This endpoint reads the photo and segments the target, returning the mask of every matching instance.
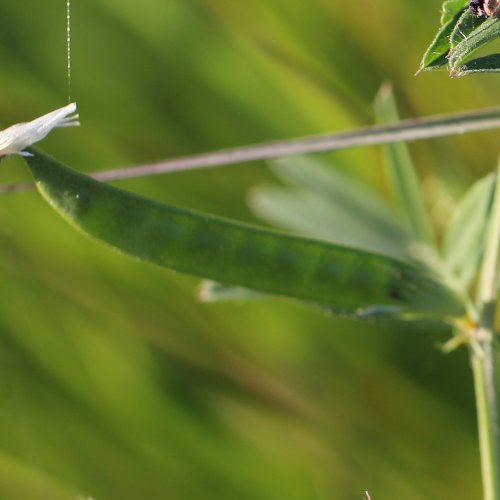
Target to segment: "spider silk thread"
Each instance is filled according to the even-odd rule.
[[[66,0],[66,31],[67,53],[67,80],[68,98],[68,102],[71,102],[71,41],[71,0]]]

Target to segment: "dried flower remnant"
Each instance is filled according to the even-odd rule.
[[[74,114],[77,108],[76,103],[71,103],[66,106],[53,111],[33,120],[29,122],[16,124],[4,130],[0,131],[0,158],[14,154],[18,154],[24,156],[31,156],[31,153],[23,151],[33,144],[45,138],[54,128],[58,128],[74,126],[79,126],[78,114]]]

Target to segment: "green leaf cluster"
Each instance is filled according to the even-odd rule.
[[[500,54],[477,54],[478,51],[495,40],[500,36],[500,19],[496,17],[478,17],[468,7],[469,2],[464,0],[446,0],[443,4],[442,9],[441,24],[435,37],[425,53],[420,66],[419,72],[440,69],[448,69],[451,76],[463,76],[474,73],[488,73],[500,71]]]

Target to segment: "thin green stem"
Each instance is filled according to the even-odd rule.
[[[478,422],[481,463],[484,500],[500,500],[500,494],[498,472],[499,463],[498,459],[497,424],[496,401],[494,387],[494,374],[492,358],[493,357],[491,341],[485,341],[480,349],[472,350],[472,358],[471,363],[474,376],[474,381]]]
[[[500,500],[500,466],[497,403],[496,399],[494,364],[494,320],[497,297],[500,256],[500,167],[497,173],[497,178],[491,214],[491,218],[478,287],[476,304],[479,312],[478,325],[474,333],[474,339],[471,349],[471,363],[474,380],[481,460],[484,500]]]

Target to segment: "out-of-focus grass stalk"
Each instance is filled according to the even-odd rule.
[[[468,133],[491,129],[500,128],[500,107],[424,118],[403,120],[389,125],[378,125],[359,128],[351,131],[258,144],[168,160],[156,163],[97,172],[91,174],[96,180],[107,181],[163,174],[172,172],[203,168],[211,168],[225,165],[314,153],[322,153],[349,148],[377,145],[405,141],[412,141]],[[25,191],[35,187],[32,183],[0,186],[0,194]]]

